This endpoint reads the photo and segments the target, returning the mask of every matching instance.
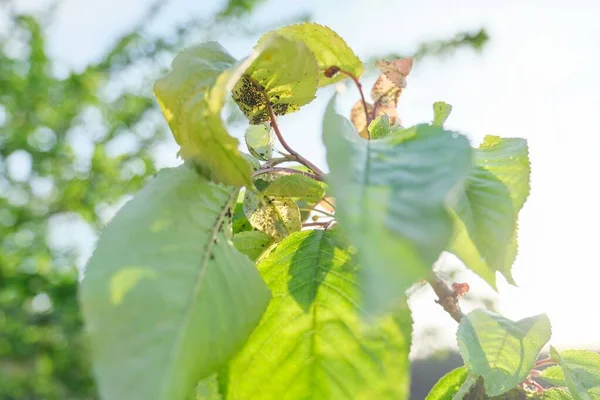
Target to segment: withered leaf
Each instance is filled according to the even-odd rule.
[[[367,118],[362,101],[363,100],[358,100],[352,108],[350,116],[351,121],[356,129],[359,133],[362,138],[368,138],[368,133],[367,129],[370,121],[367,121]],[[373,106],[367,103],[367,113],[372,116],[373,110]]]

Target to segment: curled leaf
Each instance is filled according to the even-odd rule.
[[[232,97],[252,124],[257,124],[270,120],[267,104],[267,97],[275,115],[284,115],[298,110],[302,106],[313,100],[317,89],[318,69],[317,62],[312,52],[303,42],[275,35],[271,35],[267,40],[259,42],[254,53],[243,63],[247,66],[239,80],[232,89]]]
[[[335,83],[347,78],[347,75],[337,73],[342,69],[358,78],[363,73],[364,67],[361,61],[341,37],[331,29],[325,26],[314,23],[302,23],[294,25],[288,26],[273,31],[266,34],[259,40],[259,44],[273,35],[281,36],[286,38],[303,42],[313,53],[317,61],[320,72],[318,86],[321,87]]]
[[[265,161],[271,157],[274,143],[274,138],[272,134],[271,128],[264,124],[257,125],[251,125],[246,129],[245,136],[245,141],[249,152],[257,159]]]

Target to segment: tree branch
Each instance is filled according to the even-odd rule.
[[[435,276],[428,281],[434,291],[438,297],[436,303],[440,304],[443,308],[456,322],[460,322],[464,315],[458,302],[459,296],[440,278],[436,274]]]

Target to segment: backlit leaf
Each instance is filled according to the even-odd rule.
[[[299,208],[293,200],[289,198],[270,197],[248,191],[244,200],[244,212],[251,225],[255,228],[278,240],[280,240],[301,229],[300,214]]]
[[[433,104],[434,114],[433,125],[442,126],[445,122],[449,116],[452,110],[452,106],[442,101],[438,101]]]
[[[304,175],[298,174],[283,174],[278,176],[270,182],[266,183],[267,186],[261,190],[263,194],[269,196],[303,198],[318,200],[324,197],[326,185],[322,182],[316,180]],[[260,179],[260,175],[257,179]]]
[[[556,386],[566,386],[564,374],[560,366],[554,365],[544,369],[541,373],[540,378],[549,383]]]
[[[568,350],[559,352],[551,347],[551,356],[553,360],[559,364],[564,374],[565,381],[571,395],[574,400],[595,400],[600,398],[600,354],[594,352],[581,350]]]
[[[452,222],[445,207],[457,190],[463,190],[462,185],[471,167],[471,149],[468,141],[464,136],[427,125],[421,125],[411,128],[415,134],[411,137],[391,137],[370,141],[360,138],[348,120],[336,114],[333,99],[326,110],[323,128],[330,173],[328,181],[332,193],[336,198],[337,216],[341,227],[346,231],[352,243],[357,247],[359,263],[368,267],[361,271],[361,279],[365,294],[365,307],[370,313],[388,310],[410,285],[428,274],[433,264],[447,244],[452,232]]]
[[[317,62],[312,52],[303,42],[286,38],[281,36],[272,35],[267,39],[260,42],[255,51],[244,63],[248,65],[241,78],[232,89],[232,97],[249,120],[252,125],[271,120],[266,106],[268,97],[275,115],[285,115],[297,110],[314,99],[317,87],[318,73]]]
[[[310,49],[316,58],[320,72],[318,85],[321,87],[340,81],[349,77],[339,72],[330,78],[325,76],[324,71],[332,66],[336,66],[343,70],[352,74],[357,77],[361,76],[364,70],[363,64],[346,43],[339,35],[329,28],[315,23],[302,23],[281,28],[268,33],[261,38],[259,43],[261,43],[272,35],[276,35],[285,37],[289,39],[303,41]]]
[[[427,396],[425,400],[452,400],[455,395],[460,389],[466,380],[468,376],[466,368],[463,366],[453,370],[445,375],[436,383]]]
[[[501,272],[509,282],[513,283],[511,269],[517,253],[517,216],[529,194],[530,165],[526,140],[515,138],[502,139],[496,136],[487,136],[481,146],[474,150],[474,166],[469,176],[466,190],[456,206],[452,210],[455,223],[455,233],[448,249],[462,260],[466,266],[484,279],[495,289],[495,271]]]
[[[87,330],[91,339],[94,367],[101,397],[105,399],[162,400],[184,399],[200,379],[209,376],[241,347],[258,322],[269,300],[269,293],[252,262],[231,245],[231,230],[227,216],[235,199],[235,191],[231,188],[211,183],[186,166],[160,171],[156,177],[117,213],[105,229],[87,266],[81,290],[81,299]]]
[[[273,241],[272,237],[260,231],[247,231],[243,232],[239,232],[233,236],[233,243],[237,250],[246,255],[253,261],[257,259],[268,247]]]
[[[252,400],[301,399],[407,399],[409,394],[409,354],[412,324],[405,298],[393,314],[369,323],[364,322],[364,316],[359,308],[361,294],[357,280],[357,267],[353,262],[352,253],[333,229],[298,232],[285,239],[263,256],[258,267],[273,296],[265,314],[244,348],[229,365],[228,398]]]
[[[549,341],[551,334],[550,322],[545,314],[527,318],[514,322],[486,310],[476,310],[463,317],[456,332],[459,349],[470,376],[483,376],[486,393],[491,396],[499,395],[508,391],[524,380],[532,369],[541,349]]]
[[[269,159],[272,155],[274,140],[270,127],[268,127],[264,124],[260,124],[258,125],[249,125],[245,133],[245,142],[250,153],[257,159],[265,161]]]
[[[251,185],[251,171],[250,166],[238,150],[238,141],[229,135],[225,128],[220,114],[227,94],[227,86],[231,80],[237,80],[233,73],[236,61],[225,49],[215,42],[208,42],[183,51],[174,59],[171,72],[155,82],[154,92],[159,104],[177,142],[181,148],[180,153],[184,159],[194,159],[206,176],[215,181],[238,186]]]
[[[552,388],[550,389],[545,391],[542,398],[544,400],[573,400],[573,398],[569,393],[567,390],[560,388]]]

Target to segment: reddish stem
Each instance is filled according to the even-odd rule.
[[[274,112],[268,95],[264,89],[257,83],[254,85],[260,90],[264,97],[268,113],[269,113],[270,121],[272,127],[279,141],[284,148],[300,163],[304,165],[312,170],[318,175],[322,177],[325,174],[318,167],[303,157],[298,153],[290,147],[284,139],[276,121],[276,117]]]
[[[364,94],[362,89],[362,85],[358,79],[355,75],[347,71],[340,69],[339,72],[346,75],[352,79],[357,87],[358,90],[360,94],[365,114],[367,127],[368,127],[371,121],[371,117],[368,112],[367,105]],[[371,138],[370,133],[367,128],[367,133],[369,141]]]
[[[551,358],[547,358],[545,359],[539,360],[534,364],[534,368],[538,368],[542,366],[551,365],[555,364],[555,360],[554,362]]]

